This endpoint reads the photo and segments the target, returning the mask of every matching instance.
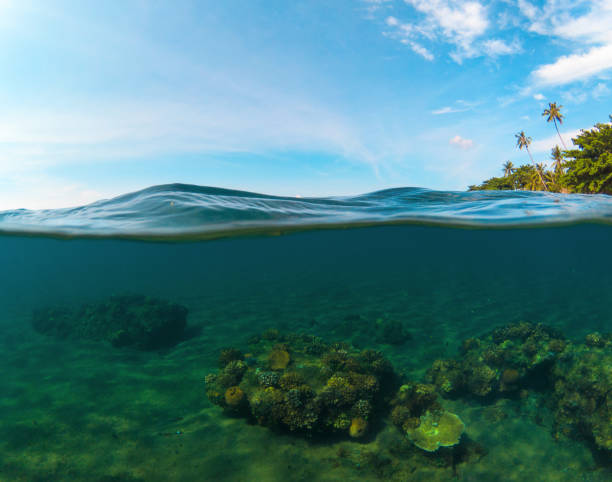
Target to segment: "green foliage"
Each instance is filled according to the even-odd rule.
[[[503,165],[504,176],[487,179],[479,185],[469,186],[468,191],[491,190],[545,190],[543,180],[550,192],[600,193],[612,194],[612,124],[599,123],[589,130],[583,130],[573,141],[577,149],[565,150],[560,150],[558,146],[552,149],[551,156],[551,169],[546,169],[543,163],[532,165],[523,165],[515,169],[508,162]],[[531,140],[522,132],[516,135],[518,148],[528,147]]]
[[[468,188],[469,191],[489,190],[542,190],[543,188],[535,167],[531,165],[523,165],[514,169],[512,173],[503,177],[493,177],[485,181],[480,185],[473,185]]]
[[[563,155],[566,160],[567,172],[562,176],[561,181],[571,192],[584,193],[599,193],[612,194],[612,124],[597,123],[595,127],[590,130],[584,131],[572,141],[579,149],[564,151]]]

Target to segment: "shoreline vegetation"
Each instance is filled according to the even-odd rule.
[[[553,122],[562,146],[556,145],[550,152],[550,166],[543,162],[536,163],[529,149],[532,139],[522,131],[515,135],[517,142],[517,147],[521,150],[525,149],[532,164],[524,164],[517,167],[509,160],[502,165],[503,176],[489,178],[478,185],[470,185],[467,191],[498,190],[519,190],[590,194],[605,194],[612,195],[612,114],[609,123],[598,123],[590,129],[584,130],[572,140],[574,148],[568,150],[557,126],[564,121],[560,106],[553,102],[541,115],[549,122]]]

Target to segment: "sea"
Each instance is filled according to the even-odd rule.
[[[612,196],[519,191],[454,192],[402,187],[350,197],[301,198],[274,196],[210,187],[171,183],[72,209],[0,211],[0,481],[350,481],[354,480],[433,481],[612,481],[612,286]],[[462,360],[467,339],[485,340],[493,330],[521,323],[547,327],[566,341],[568,354],[590,385],[570,396],[572,378],[549,377],[544,384],[526,384],[480,397],[461,389],[450,395],[437,388],[441,406],[460,417],[466,427],[458,444],[430,452],[417,447],[383,407],[363,437],[355,438],[345,432],[300,433],[218,406],[207,397],[206,376],[220,371],[219,354],[230,346],[247,355],[256,337],[305,335],[358,350],[376,350],[389,361],[400,383],[431,383],[428,373],[436,360]],[[55,306],[70,310],[107,303],[127,294],[179,304],[188,310],[185,332],[175,344],[146,350],[81,335],[74,316],[66,336],[41,332],[33,324],[36,314]],[[379,327],[391,323],[403,336],[379,336]]]

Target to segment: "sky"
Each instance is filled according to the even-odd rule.
[[[550,101],[563,105],[564,121],[560,128],[566,143],[582,129],[607,120],[612,111],[612,0],[201,0],[197,1],[125,0],[0,0],[0,210],[52,208],[78,205],[159,184],[180,182],[291,196],[351,195],[404,185],[459,191],[497,174],[507,159],[517,165],[529,162],[528,154],[516,148],[514,135],[523,129],[533,140],[532,152],[537,162],[549,162],[550,149],[557,143],[555,128],[540,115]]]

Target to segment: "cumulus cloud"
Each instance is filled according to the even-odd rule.
[[[541,66],[534,71],[533,75],[537,83],[541,85],[551,85],[553,86],[571,83],[576,81],[588,79],[602,72],[612,68],[612,43],[602,46],[594,47],[583,53],[579,53],[563,56],[558,59],[553,63]]]
[[[528,29],[536,33],[568,41],[574,46],[574,51],[559,57],[552,63],[541,65],[532,72],[533,81],[538,85],[555,86],[593,79],[612,68],[612,3],[608,0],[546,0],[540,7],[526,0],[518,0],[519,9],[529,22]]]
[[[419,12],[425,15],[426,29],[431,36],[441,36],[456,46],[457,50],[451,55],[458,61],[464,58],[476,56],[476,52],[473,44],[475,39],[485,33],[489,25],[486,8],[480,3],[476,1],[432,0],[406,0],[406,2]]]
[[[465,150],[469,149],[473,147],[473,140],[464,138],[459,135],[455,136],[449,140],[449,144]]]
[[[422,43],[448,43],[454,47],[449,56],[459,64],[465,59],[482,56],[491,57],[516,54],[522,50],[520,43],[517,39],[510,42],[499,38],[487,38],[488,32],[493,25],[489,18],[489,8],[483,2],[474,0],[403,0],[421,17],[415,21],[404,21],[394,16],[388,17],[385,24],[392,29],[385,35],[397,39],[428,60],[433,60],[434,56],[429,49]]]

